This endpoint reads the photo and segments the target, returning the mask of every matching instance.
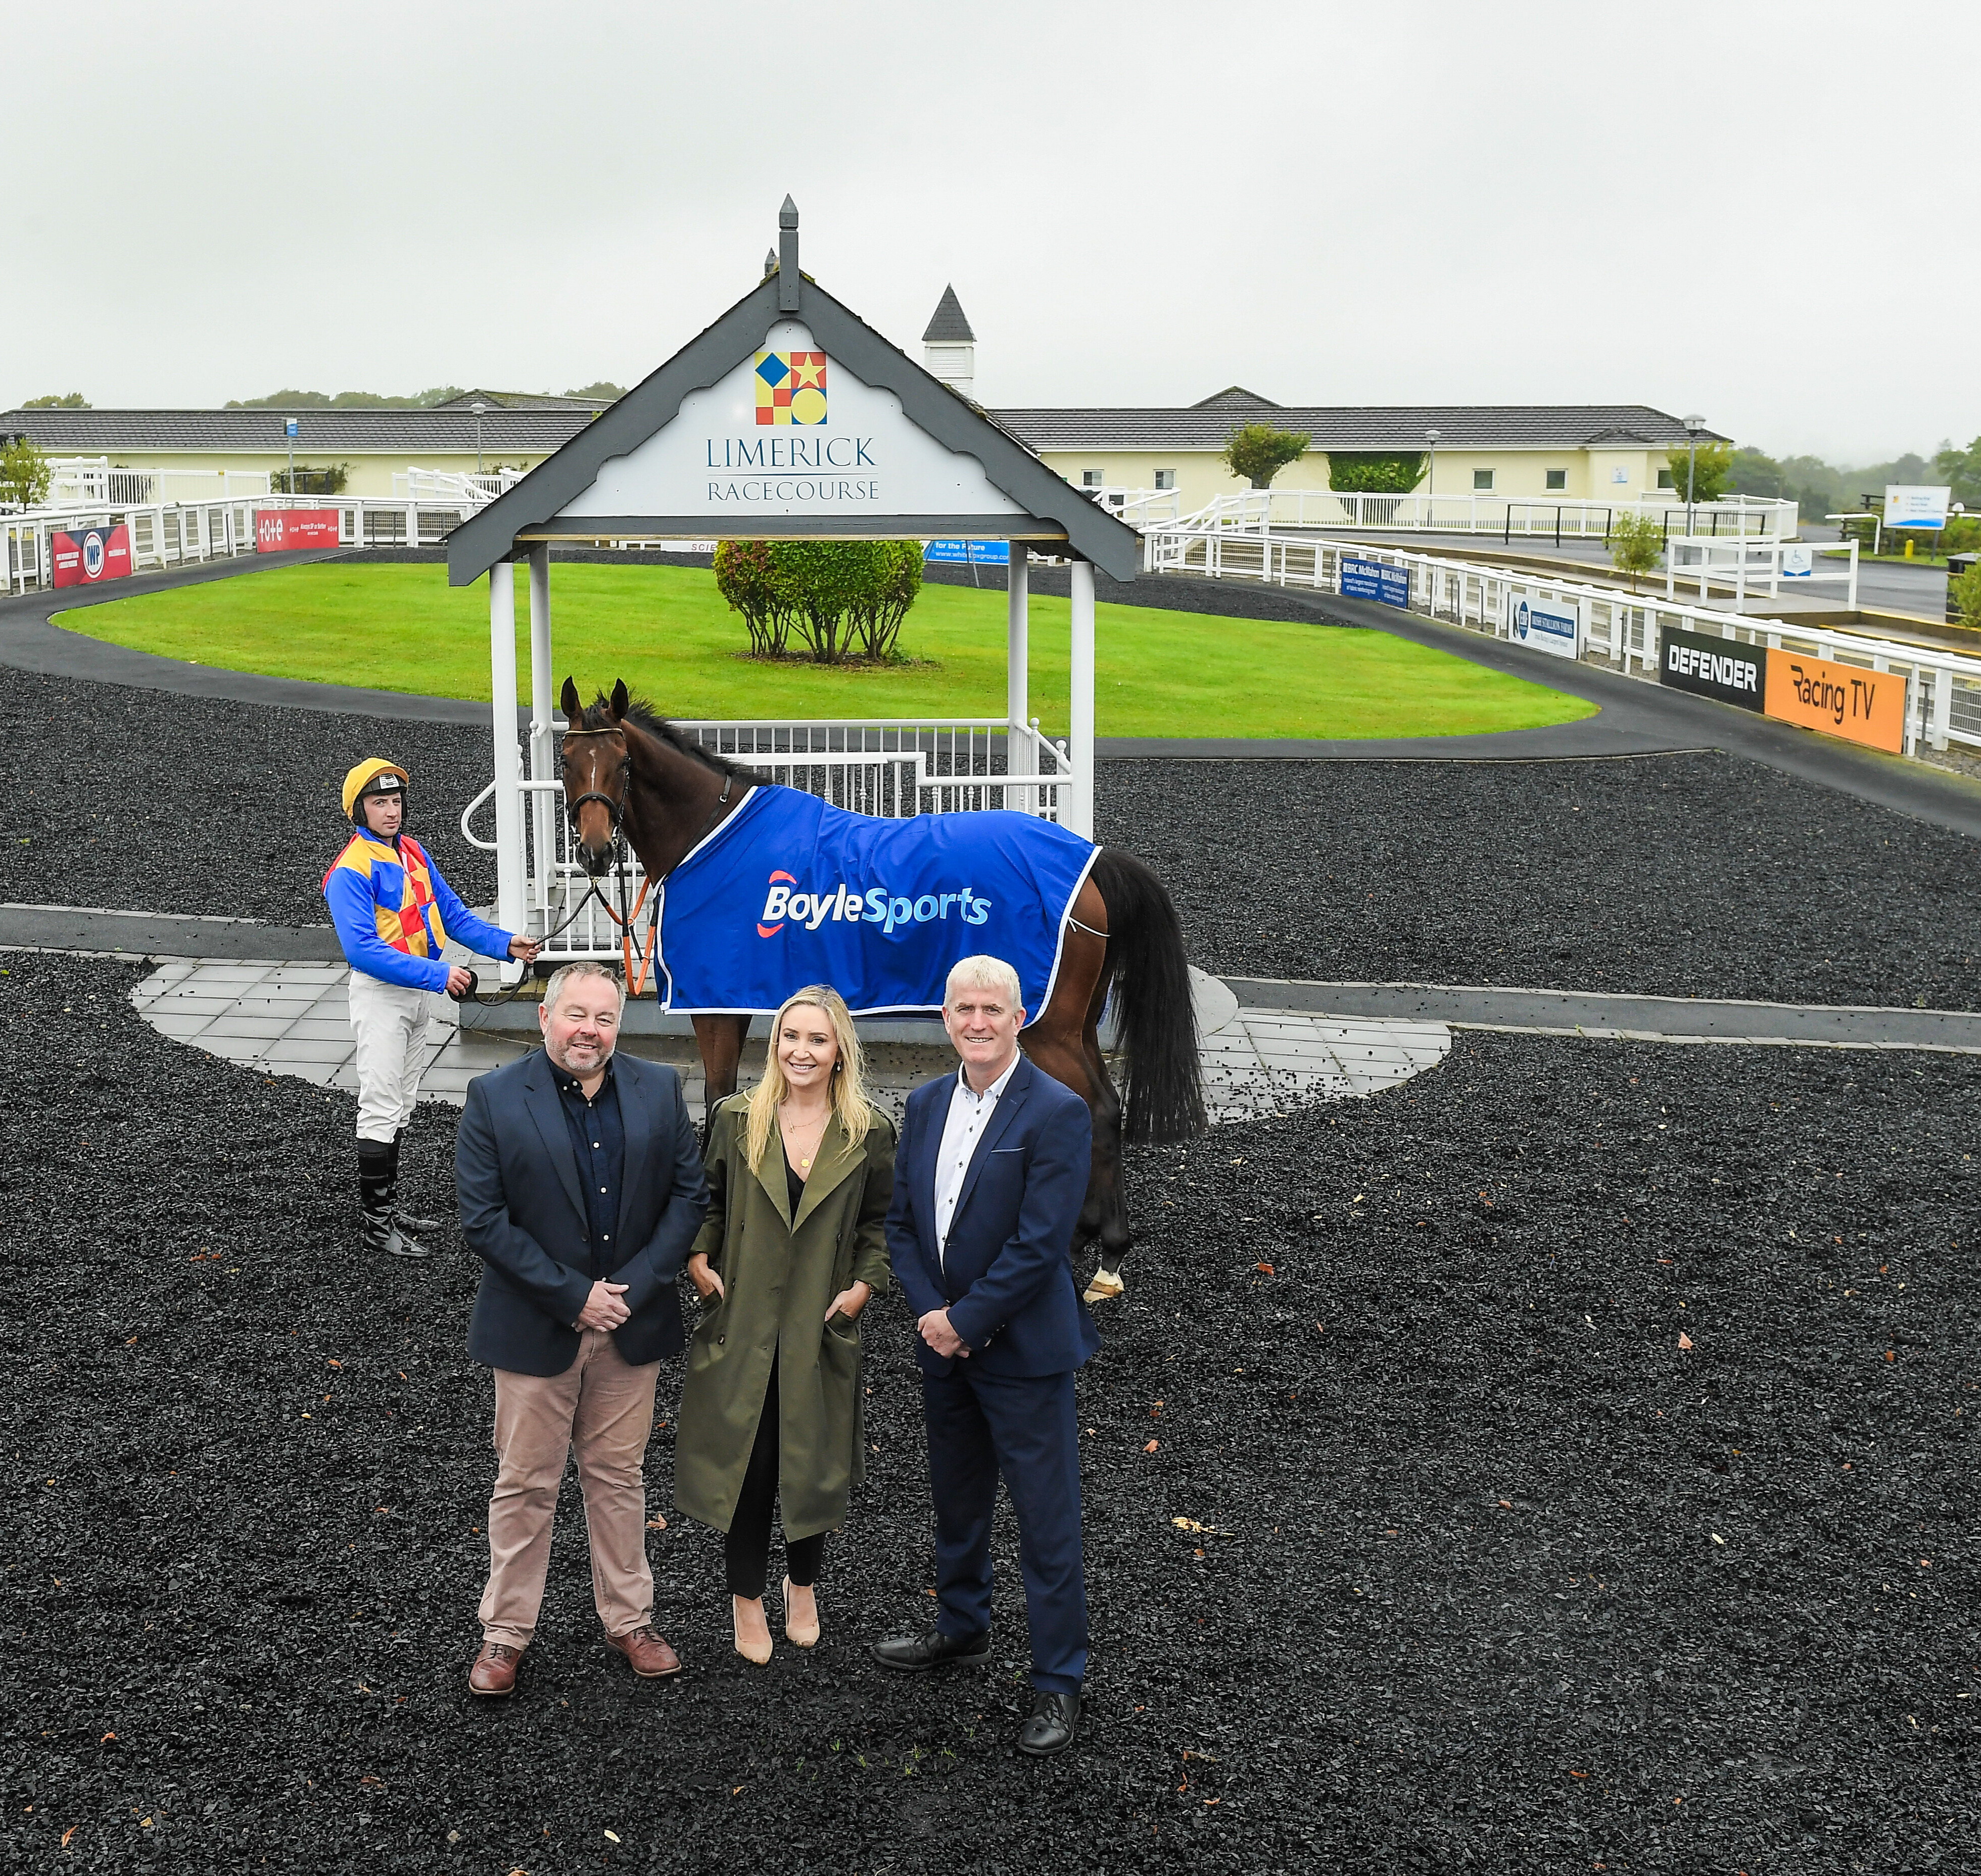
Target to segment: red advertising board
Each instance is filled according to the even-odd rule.
[[[260,553],[337,546],[340,544],[340,511],[331,509],[308,509],[257,510],[256,514],[256,551]]]
[[[128,525],[117,524],[70,532],[58,531],[50,535],[54,586],[58,588],[96,583],[102,580],[129,577],[133,571]]]

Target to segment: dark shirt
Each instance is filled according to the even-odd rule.
[[[785,1158],[789,1208],[794,1221],[801,1205],[804,1188],[804,1176],[801,1175],[787,1155]]]
[[[613,1064],[608,1057],[603,1079],[594,1097],[588,1101],[578,1080],[552,1063],[551,1068],[586,1201],[591,1266],[588,1273],[595,1280],[610,1277],[631,1255],[614,1242],[624,1171],[624,1132]]]

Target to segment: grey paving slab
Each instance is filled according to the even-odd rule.
[[[0,948],[64,949],[142,955],[162,954],[192,958],[258,958],[265,961],[287,958],[333,958],[341,955],[331,928],[287,928],[251,921],[183,917],[171,915],[9,904],[0,906]]]

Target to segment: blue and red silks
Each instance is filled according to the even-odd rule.
[[[1034,1018],[1045,1008],[1056,974],[1065,920],[1097,852],[1092,843],[1042,818],[1014,811],[964,811],[887,820],[843,811],[807,793],[778,785],[761,785],[668,877],[661,895],[658,995],[664,1008],[682,1013],[774,1012],[794,991],[817,982],[837,988],[854,1013],[923,1013],[941,1008],[947,970],[962,957],[989,953],[1017,969],[1027,1009]]]

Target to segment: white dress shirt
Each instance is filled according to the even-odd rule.
[[[967,1069],[960,1066],[947,1113],[938,1154],[935,1179],[935,1221],[939,1261],[946,1268],[947,1240],[971,1158],[1021,1057],[1015,1055],[1011,1063],[981,1095],[970,1085]]]

